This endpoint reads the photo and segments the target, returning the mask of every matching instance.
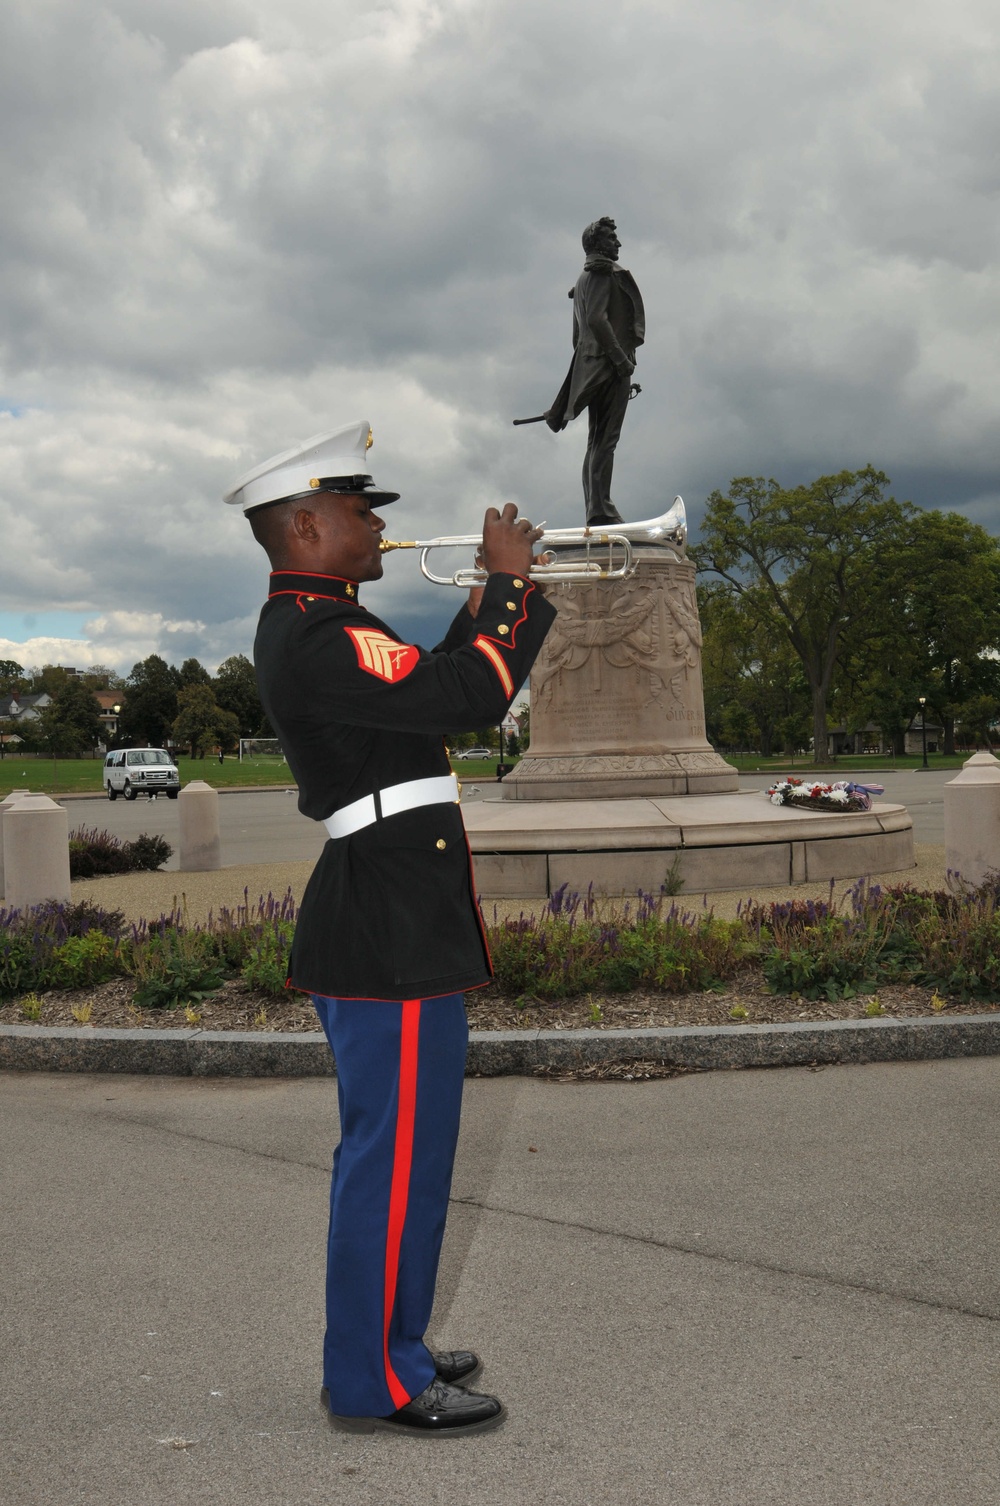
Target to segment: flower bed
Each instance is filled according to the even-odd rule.
[[[667,896],[644,895],[615,908],[561,889],[542,910],[513,917],[487,916],[487,933],[497,977],[488,995],[514,1009],[559,1010],[567,1000],[589,999],[594,1024],[601,1020],[601,1002],[629,996],[660,1000],[770,990],[771,995],[832,1003],[890,989],[931,990],[932,1008],[944,1008],[949,1000],[1000,1000],[1000,875],[991,875],[980,888],[955,894],[858,882],[842,904],[811,900],[744,904],[735,920],[718,919],[710,910],[688,911]],[[21,1019],[42,1019],[39,993],[106,988],[120,979],[136,1008],[150,1010],[200,1009],[235,986],[268,1000],[289,999],[284,985],[296,911],[290,892],[279,900],[270,894],[191,926],[182,910],[137,925],[89,903],[39,906],[27,911],[0,910],[0,1003],[9,999]]]

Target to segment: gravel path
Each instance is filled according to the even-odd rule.
[[[210,911],[242,903],[245,889],[252,903],[270,891],[280,898],[288,888],[299,901],[313,867],[312,861],[300,862],[240,865],[206,873],[143,873],[76,881],[72,886],[73,899],[89,899],[106,907],[121,910],[129,920],[151,919],[179,904],[185,904],[190,921],[204,920]],[[829,882],[721,891],[708,894],[681,894],[678,903],[695,910],[707,903],[720,917],[733,918],[740,903],[751,897],[762,902],[792,898],[828,898]],[[916,844],[917,863],[913,869],[872,876],[875,881],[888,884],[909,883],[920,889],[941,889],[945,887],[945,851],[942,845]],[[483,907],[487,919],[542,909],[542,900],[534,899],[485,900]],[[839,899],[855,880],[837,881],[834,893]]]

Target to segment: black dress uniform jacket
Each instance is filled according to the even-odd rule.
[[[262,703],[299,787],[299,810],[318,822],[358,799],[398,783],[451,773],[444,737],[500,722],[537,654],[556,612],[527,578],[491,574],[475,620],[463,605],[442,643],[431,652],[409,645],[359,604],[356,583],[326,576],[276,571],[258,625],[254,654]],[[460,810],[455,803],[435,803],[380,819],[351,835],[327,841],[304,895],[293,943],[289,985],[327,997],[395,1000],[448,994],[483,985],[492,973],[475,895],[470,855]]]

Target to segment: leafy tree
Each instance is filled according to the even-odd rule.
[[[999,737],[997,729],[1000,722],[1000,698],[993,695],[979,695],[964,703],[959,710],[962,728],[968,740],[974,742],[976,746],[991,751]]]
[[[962,703],[991,693],[988,682],[995,677],[995,660],[983,656],[1000,649],[1000,542],[980,526],[953,512],[927,511],[914,520],[910,551],[906,608],[907,626],[922,656],[925,681],[917,693],[924,693],[944,728],[944,752],[953,754],[955,715]]]
[[[237,654],[226,659],[220,664],[213,686],[215,697],[219,706],[233,714],[237,719],[241,736],[270,735],[262,729],[266,725],[253,665],[245,655]]]
[[[12,660],[0,660],[0,694],[9,695],[23,690],[26,684],[24,668]]]
[[[124,679],[108,666],[100,664],[91,665],[85,672],[84,681],[94,689],[104,689],[115,690],[124,689],[126,683]]]
[[[172,728],[174,738],[189,744],[192,758],[202,757],[209,746],[219,745],[224,748],[233,744],[239,737],[239,722],[234,715],[217,704],[210,685],[192,683],[178,693],[178,713]]]
[[[63,685],[56,690],[50,703],[40,711],[34,734],[39,742],[53,754],[74,752],[92,748],[102,739],[103,729],[93,692],[80,678],[67,676]]]
[[[31,681],[31,693],[38,694],[46,693],[52,697],[69,680],[76,676],[69,676],[63,666],[45,665],[42,669],[34,672]]]
[[[756,747],[767,757],[780,745],[791,753],[809,740],[809,691],[799,662],[785,635],[776,628],[770,611],[757,612],[753,596],[741,598],[720,583],[698,587],[699,607],[704,636],[703,653],[703,675],[708,732],[713,741],[729,747]]]
[[[118,742],[134,745],[162,746],[167,739],[178,710],[178,695],[171,672],[164,660],[159,655],[152,655],[135,664],[128,676],[122,709],[118,721]]]
[[[901,753],[904,734],[918,712],[919,696],[927,696],[927,712],[943,725],[945,752],[954,752],[955,721],[963,705],[979,697],[1000,694],[1000,667],[995,656],[1000,645],[1000,541],[959,514],[931,510],[910,515],[901,544],[880,559],[881,582],[860,621],[847,626],[844,633],[843,688],[854,721],[874,720]]]
[[[192,657],[184,661],[177,672],[179,688],[185,688],[193,684],[211,684],[211,674],[196,658]]]
[[[726,496],[717,491],[709,497],[701,544],[691,552],[700,570],[715,573],[763,631],[784,639],[797,656],[810,689],[814,760],[820,763],[828,753],[827,709],[836,670],[846,652],[845,629],[852,623],[860,639],[872,600],[884,590],[883,558],[900,549],[904,526],[914,509],[884,495],[890,479],[868,466],[856,473],[846,471],[788,490],[762,478],[735,478]]]

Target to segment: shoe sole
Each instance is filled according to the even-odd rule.
[[[449,1428],[434,1429],[426,1428],[414,1428],[379,1417],[352,1417],[332,1413],[322,1395],[320,1405],[330,1427],[335,1431],[353,1434],[370,1434],[380,1431],[399,1436],[432,1439],[463,1437],[487,1433],[501,1426],[507,1417],[507,1410],[502,1404],[499,1412],[493,1416],[476,1422]]]

